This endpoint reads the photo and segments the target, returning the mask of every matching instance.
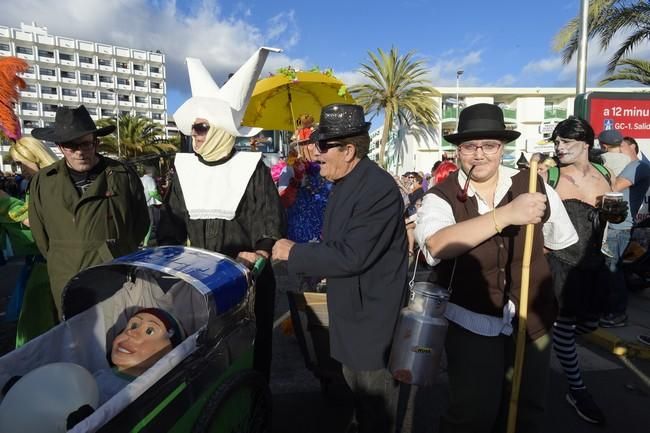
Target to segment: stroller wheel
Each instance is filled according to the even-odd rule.
[[[248,433],[266,433],[271,431],[271,394],[264,377],[255,370],[247,370],[236,373],[224,381],[206,403],[193,429],[193,433],[215,433],[219,432]]]

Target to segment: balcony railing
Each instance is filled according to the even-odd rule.
[[[502,109],[504,116],[504,121],[507,123],[515,123],[517,122],[516,109],[503,108]]]
[[[566,109],[558,108],[546,108],[544,111],[544,119],[547,120],[563,120],[567,118],[567,111]]]
[[[455,107],[444,107],[442,111],[442,122],[445,123],[452,122],[456,122],[456,120],[457,112]]]

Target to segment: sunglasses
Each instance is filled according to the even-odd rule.
[[[191,129],[197,133],[199,135],[204,135],[209,131],[210,127],[211,126],[207,123],[196,123],[192,125]]]
[[[316,141],[314,144],[320,153],[325,153],[331,148],[345,146],[345,143],[344,143],[337,141],[328,142],[324,141]]]
[[[84,141],[85,142],[76,143],[72,142],[60,143],[60,146],[65,149],[70,151],[83,150],[88,150],[99,144],[99,138],[93,138],[95,139]]]

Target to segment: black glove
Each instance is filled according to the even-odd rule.
[[[623,222],[626,218],[628,214],[629,210],[628,202],[623,200],[617,201],[608,201],[606,207],[602,207],[602,204],[599,208],[598,207],[601,221],[604,227],[605,222],[608,222],[616,224]]]

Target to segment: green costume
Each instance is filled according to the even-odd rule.
[[[79,193],[72,181],[65,160],[61,160],[39,172],[32,180],[30,187],[30,223],[35,241],[47,261],[52,293],[60,315],[62,290],[67,282],[80,271],[89,267],[135,251],[147,232],[149,225],[148,213],[142,185],[136,173],[125,165],[109,158],[101,157],[104,168],[83,193]]]
[[[50,289],[46,266],[34,242],[31,230],[22,224],[28,217],[27,208],[27,203],[9,196],[1,196],[0,201],[0,239],[3,239],[5,232],[11,242],[13,250],[16,256],[26,256],[26,261],[21,278],[24,278],[24,292],[17,324],[16,347],[20,347],[25,343],[55,326],[57,322],[56,313]],[[20,296],[20,292],[16,290],[15,296]],[[20,304],[20,300],[12,300],[16,302]]]

